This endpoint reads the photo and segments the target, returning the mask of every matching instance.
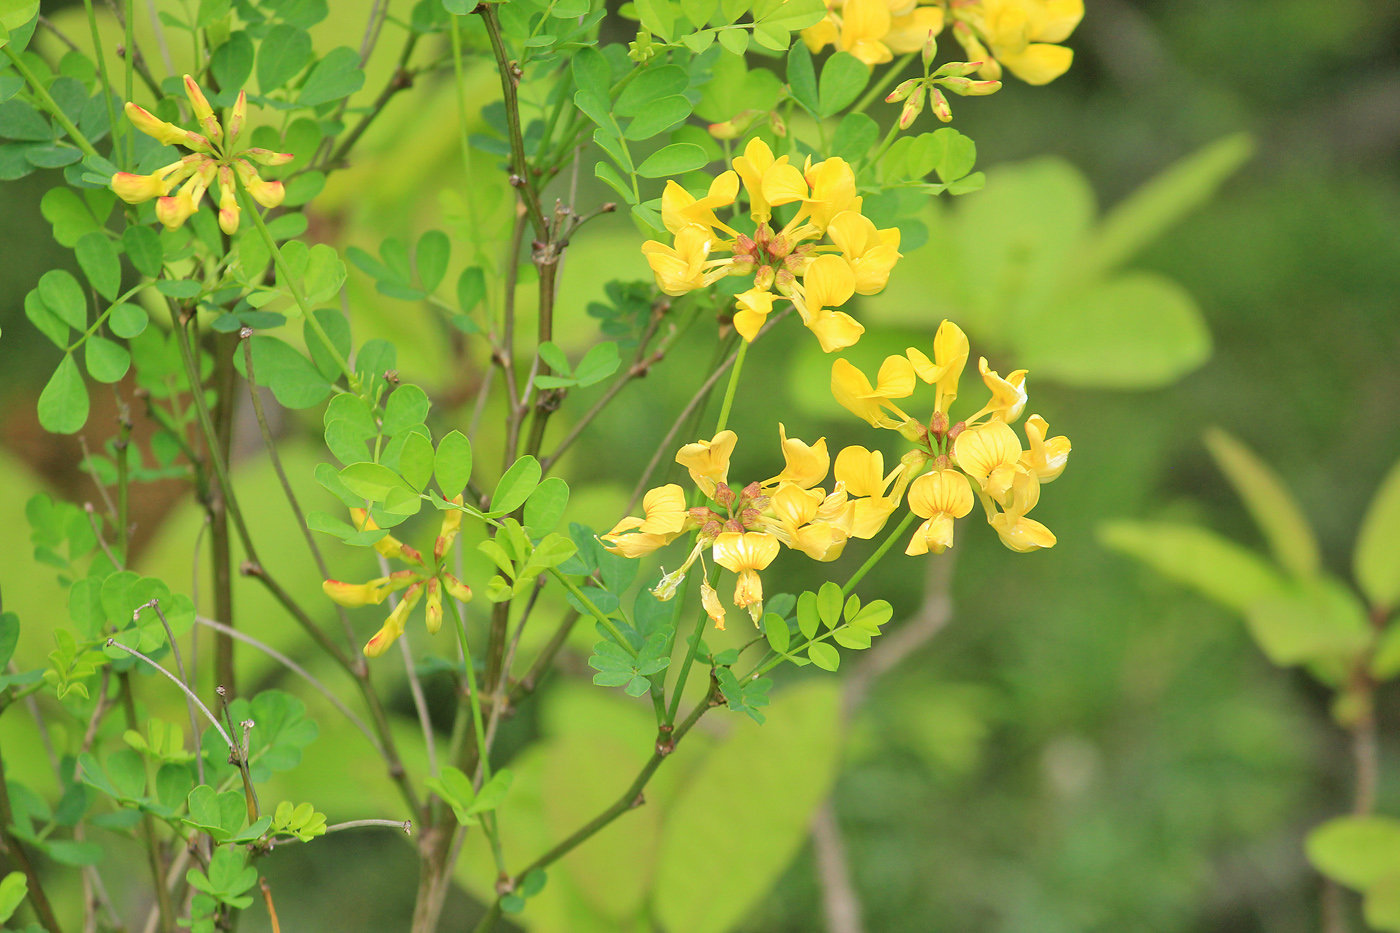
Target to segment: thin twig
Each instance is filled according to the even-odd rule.
[[[399,821],[383,819],[362,819],[333,824],[326,827],[326,833],[330,833],[360,827],[383,826],[394,827],[400,829],[406,834],[412,835],[412,821]]]
[[[40,15],[37,21],[46,28],[54,35],[74,52],[80,52],[79,47],[65,34],[46,16]]]
[[[430,774],[438,775],[435,734],[420,681],[417,673],[406,633],[399,638],[401,654],[411,694],[424,738]],[[386,558],[377,554],[381,573],[386,578],[391,572]],[[398,606],[399,594],[390,594],[389,601],[391,610]]]
[[[492,747],[497,727],[505,706],[506,685],[509,679],[509,673],[525,626],[546,583],[546,577],[539,576],[532,590],[511,638],[503,659],[501,675],[497,680],[491,702],[491,709],[486,727],[485,748],[489,751]]]
[[[43,927],[50,933],[62,933],[60,925],[49,901],[38,874],[19,839],[13,836],[9,829],[13,822],[13,815],[7,786],[3,776],[5,772],[3,759],[0,759],[0,846],[25,875],[28,881],[28,898]]]
[[[212,619],[196,615],[196,621],[205,626],[228,635],[262,652],[305,680],[319,692],[365,736],[378,753],[383,754],[382,746],[368,726],[321,682],[305,669],[290,658],[268,645],[242,632]]]
[[[135,656],[169,679],[179,687],[182,692],[196,704],[214,726],[232,752],[238,748],[230,736],[223,728],[213,714],[182,681],[168,670],[134,648],[118,642],[113,638],[109,637],[106,642],[106,646],[119,648]]]
[[[817,872],[821,884],[827,933],[864,933],[861,904],[852,882],[844,841],[839,828],[830,798],[818,810],[811,829]]]

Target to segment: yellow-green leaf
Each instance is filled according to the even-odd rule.
[[[1293,496],[1277,474],[1241,442],[1220,428],[1212,427],[1205,432],[1205,443],[1220,469],[1230,481],[1268,542],[1278,562],[1296,577],[1305,578],[1315,575],[1320,563],[1318,548],[1312,529]]]
[[[1354,572],[1357,583],[1373,605],[1388,611],[1400,603],[1400,463],[1397,463],[1386,476],[1371,502],[1364,517],[1354,553]]]

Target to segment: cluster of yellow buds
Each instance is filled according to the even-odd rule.
[[[972,510],[974,493],[1005,546],[1019,553],[1053,546],[1057,539],[1046,526],[1025,516],[1038,503],[1041,485],[1051,482],[1063,472],[1072,445],[1065,436],[1047,438],[1048,424],[1040,415],[1032,415],[1025,424],[1027,443],[1024,447],[1011,426],[1019,419],[1027,402],[1025,369],[1002,376],[988,368],[986,357],[979,359],[979,371],[992,396],[983,407],[968,417],[952,423],[948,413],[969,355],[968,339],[956,325],[944,320],[935,336],[933,360],[915,347],[883,361],[874,385],[859,369],[841,358],[833,363],[831,392],[840,404],[875,427],[896,430],[916,447],[902,459],[895,486],[908,482],[908,507],[924,520],[905,549],[907,554],[940,553],[953,543],[953,522]],[[927,423],[911,417],[891,401],[912,396],[918,379],[935,386],[935,407]]]
[[[662,219],[674,238],[673,246],[650,240],[641,247],[662,291],[675,297],[709,285],[726,276],[753,276],[753,287],[738,295],[734,326],[747,342],[754,340],[777,299],[790,300],[827,353],[855,345],[865,328],[840,309],[854,294],[871,295],[883,290],[899,254],[899,229],[878,230],[862,213],[852,168],[836,156],[814,164],[809,157],[801,170],[784,155],[776,158],[765,142],[753,137],[729,170],[714,179],[705,197],[697,198],[673,181],[668,181],[662,200]],[[752,236],[741,233],[717,218],[715,210],[734,204],[742,182],[756,230]],[[776,232],[770,225],[775,206],[800,204],[792,219]],[[729,251],[729,257],[709,258],[717,251]],[[818,244],[825,235],[831,245]]]
[[[408,617],[420,600],[425,600],[425,620],[427,631],[433,635],[440,629],[443,617],[443,593],[465,603],[473,597],[471,589],[446,570],[442,560],[460,530],[462,512],[457,509],[444,510],[440,529],[434,545],[432,562],[425,560],[421,552],[388,534],[372,545],[383,558],[401,560],[411,567],[358,585],[330,579],[323,581],[323,591],[332,601],[349,608],[382,604],[391,593],[405,589],[403,596],[378,631],[363,647],[364,656],[371,658],[379,657],[403,634]],[[354,526],[361,530],[375,530],[379,527],[363,509],[351,509]],[[451,502],[461,506],[464,497],[459,493]]]
[[[1084,15],[1084,0],[953,0],[950,7],[954,35],[970,58],[983,62],[978,72],[984,79],[995,80],[1001,79],[1003,66],[1023,81],[1033,85],[1047,84],[1067,71],[1073,60],[1073,50],[1057,44],[1068,38]]]
[[[246,125],[247,107],[246,93],[241,91],[221,124],[201,89],[189,75],[184,76],[185,90],[201,132],[194,132],[164,121],[130,101],[124,106],[127,117],[136,128],[167,146],[178,145],[191,149],[192,153],[145,176],[120,171],[111,178],[111,189],[127,203],[136,204],[157,198],[156,217],[170,230],[182,226],[198,209],[206,191],[217,181],[219,188],[218,220],[222,231],[231,236],[239,230],[240,218],[235,176],[256,202],[269,209],[281,205],[286,193],[281,181],[263,181],[248,160],[269,166],[287,165],[294,155],[237,145]],[[183,183],[176,194],[170,193]]]
[[[691,551],[681,568],[663,577],[654,594],[663,599],[670,599],[693,564],[708,547],[715,562],[738,576],[732,604],[748,611],[756,624],[762,613],[762,585],[758,573],[768,566],[784,546],[821,562],[839,558],[849,538],[869,538],[879,532],[903,495],[903,483],[891,491],[891,481],[884,478],[882,454],[859,447],[844,448],[836,458],[832,492],[820,488],[832,466],[824,437],[812,445],[786,435],[784,425],[778,425],[785,467],[778,475],[737,488],[728,483],[729,460],[738,438],[733,431],[721,431],[710,440],[684,445],[674,459],[685,468],[708,503],[688,508],[682,487],[671,484],[650,490],[643,499],[644,517],[628,516],[601,538],[609,551],[630,558],[638,558],[665,546],[687,532],[699,531]],[[706,580],[702,585],[702,601],[718,628],[724,628],[724,608]]]
[[[946,89],[960,96],[985,96],[997,92],[1003,84],[998,80],[973,81],[969,76],[983,67],[984,62],[949,62],[930,72],[937,48],[933,33],[930,33],[922,51],[923,78],[909,79],[899,84],[884,100],[888,103],[905,102],[897,123],[900,129],[908,129],[923,110],[926,100],[932,113],[942,122],[951,122],[952,111],[942,89]]]
[[[853,55],[869,66],[890,62],[895,54],[913,53],[921,48],[929,36],[939,34],[945,26],[945,14],[941,5],[921,5],[925,0],[827,0],[827,15],[820,21],[800,33],[811,53],[816,54],[829,45]]]

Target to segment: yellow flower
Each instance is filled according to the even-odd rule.
[[[849,495],[855,498],[849,504],[851,519],[850,536],[868,540],[878,534],[898,505],[899,497],[885,495],[891,484],[901,474],[899,468],[886,476],[883,470],[883,453],[877,450],[872,451],[860,446],[851,446],[843,449],[836,458],[835,477]]]
[[[870,67],[892,61],[892,51],[881,40],[890,30],[890,17],[888,7],[884,0],[846,0],[842,12],[840,43],[842,49],[850,53]]]
[[[1012,485],[1022,453],[1020,441],[1010,426],[999,420],[966,428],[956,439],[953,448],[953,457],[959,467],[995,500],[1000,501]]]
[[[646,241],[641,248],[655,276],[658,286],[668,295],[679,296],[706,285],[706,262],[713,240],[713,234],[703,227],[691,225],[682,228],[676,235],[674,249],[656,241]]]
[[[281,204],[286,194],[281,182],[265,182],[241,156],[268,165],[281,165],[291,161],[294,156],[262,149],[238,149],[236,145],[247,120],[247,94],[240,91],[222,126],[203,92],[188,74],[182,79],[193,113],[204,133],[197,133],[163,121],[131,102],[125,104],[124,113],[135,128],[166,146],[180,144],[195,152],[146,176],[123,172],[115,173],[109,183],[113,191],[127,203],[141,203],[157,197],[156,216],[169,230],[179,228],[199,209],[204,193],[217,178],[220,192],[218,208],[220,229],[232,236],[239,230],[241,210],[236,193],[235,175],[257,202],[270,208]],[[169,194],[182,181],[184,186],[174,195]]]
[[[727,482],[730,458],[737,441],[737,435],[730,429],[718,433],[709,441],[700,441],[683,446],[674,460],[687,468],[694,483],[710,498],[714,498],[718,484]]]
[[[844,304],[853,295],[856,280],[850,264],[841,256],[823,255],[814,259],[806,269],[801,296],[794,296],[794,303],[805,324],[817,337],[824,352],[833,352],[854,345],[865,329],[846,312],[830,310]]]
[[[897,227],[879,231],[870,220],[858,212],[845,211],[832,218],[826,233],[842,253],[855,277],[855,294],[874,295],[884,289],[893,266],[903,256],[898,251],[900,232]]]
[[[690,519],[682,488],[674,483],[648,491],[643,499],[644,518],[626,517],[600,539],[607,543],[607,551],[629,558],[640,557],[668,544],[694,524]]]
[[[964,4],[954,14],[964,21],[954,32],[971,57],[988,62],[979,73],[989,79],[1001,78],[999,62],[1029,84],[1042,85],[1054,80],[1071,66],[1073,50],[1054,44],[1065,41],[1083,17],[1083,0],[978,0],[974,3]],[[990,47],[990,57],[981,42]]]
[[[969,345],[966,336],[958,326],[950,321],[944,320],[936,333],[934,341],[934,360],[930,361],[926,355],[914,348],[907,348],[907,355],[920,379],[936,386],[935,411],[947,414],[949,404],[957,398],[959,381],[969,355]]]
[[[363,654],[369,658],[378,658],[403,634],[407,617],[424,593],[421,584],[414,583],[405,593],[399,603],[387,618],[380,630],[367,642],[363,649]]]
[[[406,551],[410,552],[415,562],[421,562],[421,556],[415,550],[404,545],[391,535],[385,535],[374,543],[373,548],[385,558],[392,559],[403,557]],[[370,517],[365,509],[353,508],[349,510],[356,529],[362,531],[379,529],[377,523]]]
[[[733,320],[735,328],[747,342],[753,342],[771,312],[775,296],[766,290],[755,288],[746,291],[736,296],[737,309]]]
[[[1014,551],[1023,553],[1039,549],[1052,547],[1057,543],[1054,535],[1045,525],[1024,516],[1038,503],[1040,482],[1033,472],[1022,469],[1017,472],[1011,487],[1007,492],[1004,510],[990,517],[989,523],[997,532],[1004,545]]]
[[[979,359],[979,370],[986,385],[992,393],[992,397],[988,402],[971,420],[988,413],[993,420],[1014,423],[1020,416],[1028,399],[1025,384],[1027,370],[1019,370],[1009,373],[1004,379],[989,368],[986,358]]]
[[[385,586],[389,581],[390,577],[382,577],[360,584],[352,584],[332,579],[323,580],[323,593],[338,605],[350,608],[381,604],[391,590]]]
[[[923,475],[914,480],[909,489],[909,508],[915,514],[926,519],[915,532],[906,549],[906,554],[941,553],[953,543],[954,520],[970,513],[974,503],[972,491],[965,476],[951,469],[939,469]]]
[[[735,607],[747,609],[756,625],[762,614],[762,582],[757,572],[766,568],[778,554],[780,541],[772,535],[761,532],[724,532],[715,539],[712,549],[713,559],[723,567],[738,575],[733,601]]]
[[[664,225],[673,234],[678,234],[687,227],[693,226],[701,228],[708,236],[716,226],[732,234],[732,229],[717,219],[713,209],[733,204],[739,185],[739,177],[735,172],[729,171],[721,174],[711,182],[708,193],[704,198],[697,199],[676,182],[668,180],[662,198],[662,217]]]
[[[825,438],[820,438],[815,444],[809,445],[797,438],[787,438],[785,425],[779,422],[781,448],[785,459],[785,468],[781,473],[765,482],[764,486],[780,483],[793,483],[803,489],[814,487],[824,479],[830,467],[830,459]]]
[[[798,181],[802,183],[802,193],[796,197],[790,197],[778,203],[787,203],[805,196],[806,188],[799,171],[789,165],[787,154],[775,159],[770,148],[757,136],[749,140],[742,155],[733,159],[734,170],[742,181],[750,202],[750,216],[758,224],[767,223],[771,217],[771,205],[764,195],[764,186],[771,173],[774,178],[775,192],[787,193],[786,186],[791,184],[790,175],[796,175]],[[781,176],[785,181],[776,181]]]
[[[920,51],[928,39],[930,33],[937,35],[942,31],[945,22],[943,9],[939,7],[916,6],[901,15],[892,12],[889,29],[882,41],[894,54],[907,54]]]
[[[882,364],[877,380],[877,385],[873,386],[861,371],[844,359],[838,359],[833,363],[831,388],[834,398],[845,408],[875,427],[897,430],[914,421],[889,399],[909,397],[913,390],[913,367],[906,358],[891,356]],[[896,416],[898,420],[888,417],[886,411]]]
[[[1041,484],[1051,482],[1064,471],[1071,448],[1071,443],[1066,436],[1058,436],[1047,440],[1048,424],[1040,415],[1034,414],[1026,420],[1025,429],[1028,441],[1028,448],[1023,454],[1020,462],[1028,469],[1034,472]]]
[[[709,583],[708,579],[701,579],[701,598],[702,606],[709,617],[714,622],[716,630],[724,631],[726,611],[720,601],[717,592]]]
[[[810,164],[810,157],[804,172],[805,179],[811,190],[809,199],[803,207],[809,221],[821,231],[825,231],[833,218],[844,211],[860,212],[863,201],[857,194],[854,172],[844,160],[838,157],[832,157],[814,165]]]

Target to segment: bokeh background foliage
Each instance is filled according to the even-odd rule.
[[[1392,5],[1353,0],[1089,2],[1071,73],[1045,89],[1011,83],[989,103],[958,107],[955,125],[977,140],[987,189],[926,210],[927,242],[900,262],[887,292],[856,309],[881,325],[852,357],[867,368],[889,350],[925,343],[943,316],[956,318],[999,367],[1028,366],[1037,409],[1075,442],[1074,463],[1040,509],[1060,538],[1056,549],[1010,563],[990,535],[959,537],[950,621],[927,645],[879,680],[847,726],[837,684],[791,677],[761,728],[736,715],[710,724],[647,791],[648,804],[562,862],[527,916],[534,930],[806,931],[820,928],[823,883],[809,844],[808,815],[829,790],[870,931],[1315,930],[1319,883],[1302,856],[1306,831],[1345,808],[1351,771],[1323,691],[1304,676],[1272,668],[1234,615],[1100,546],[1097,530],[1111,517],[1198,524],[1262,551],[1260,534],[1208,455],[1202,432],[1216,424],[1244,441],[1282,476],[1316,530],[1323,566],[1345,576],[1362,510],[1400,450],[1400,182],[1394,170],[1400,145],[1400,16]],[[55,579],[29,569],[24,503],[38,490],[80,501],[95,494],[77,469],[78,443],[42,434],[33,404],[58,355],[24,320],[21,300],[41,271],[67,262],[37,204],[58,179],[42,172],[4,187],[0,251],[0,525],[6,532],[3,599],[27,624],[16,661],[27,670],[52,650],[41,621],[64,613]],[[461,173],[451,82],[438,81],[380,119],[359,162],[316,200],[311,238],[375,253],[383,237],[440,228],[469,245],[475,223],[498,223],[509,206],[490,183],[495,156],[479,152],[481,173]],[[544,739],[517,758],[509,845],[525,855],[571,829],[629,780],[650,740],[647,711],[577,683],[588,648],[506,727],[501,750]],[[416,860],[399,839],[339,835],[266,863],[270,875],[287,928],[395,929],[412,899]],[[635,482],[596,450],[638,463],[692,389],[684,357],[619,400],[565,463],[580,521],[609,525]],[[357,734],[312,702],[323,731],[280,787],[339,820],[393,805],[392,791]],[[820,419],[833,446],[870,439],[828,400],[826,361],[792,329],[754,346],[744,396]],[[348,287],[359,339],[393,332],[401,368],[444,392],[456,383],[448,333],[419,305],[379,295],[371,278],[352,271]],[[597,330],[586,309],[609,279],[646,278],[635,229],[622,217],[570,249],[556,339],[565,346]],[[303,601],[314,604],[319,581],[295,537],[276,533],[291,519],[249,432],[237,466],[254,536]],[[136,569],[169,580],[188,580],[198,506],[154,481],[137,498]],[[320,425],[285,414],[283,458],[308,508],[332,508],[312,478]],[[924,564],[888,561],[870,582],[907,626],[926,613]],[[241,583],[235,598],[251,633],[295,657],[311,655],[260,589]],[[0,721],[15,778],[46,788],[48,767],[29,721],[15,714]],[[314,33],[318,49],[357,43],[369,0],[342,0]],[[1393,774],[1394,696],[1378,697],[1383,765]],[[43,11],[74,38],[86,35],[80,7],[45,2]],[[240,655],[245,683],[276,687],[279,672],[253,653]],[[772,431],[768,407],[741,406],[734,418],[740,435]],[[87,442],[97,448],[111,429],[111,405],[95,392]],[[463,882],[489,876],[477,851],[464,860]],[[396,700],[409,749],[413,712],[404,690]],[[1400,812],[1394,781],[1382,781],[1381,811]],[[484,70],[467,78],[486,100],[496,76]],[[390,62],[379,60],[365,86],[382,87]],[[477,911],[464,895],[448,907],[463,919]],[[333,571],[366,575],[346,557]]]

